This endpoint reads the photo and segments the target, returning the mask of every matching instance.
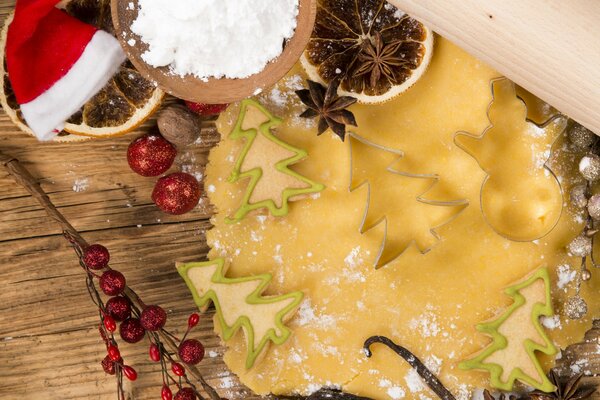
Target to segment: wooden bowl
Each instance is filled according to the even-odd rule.
[[[130,29],[132,22],[136,19],[138,10],[138,0],[111,0],[112,18],[117,37],[130,60],[141,74],[154,81],[164,90],[176,97],[191,101],[210,104],[231,103],[249,97],[273,85],[287,73],[299,59],[311,36],[315,21],[316,13],[316,0],[299,0],[299,10],[296,29],[294,35],[285,42],[282,53],[276,58],[267,64],[262,71],[243,79],[213,78],[204,81],[192,75],[181,76],[171,73],[168,66],[164,67],[153,67],[145,63],[140,56],[149,48],[138,36],[132,33]],[[135,39],[135,45],[131,46],[127,43],[131,38]],[[132,2],[134,7],[129,7]]]

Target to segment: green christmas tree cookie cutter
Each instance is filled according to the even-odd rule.
[[[495,388],[507,391],[513,390],[514,382],[518,380],[544,392],[552,392],[556,388],[548,379],[535,353],[537,351],[547,355],[553,355],[557,353],[557,349],[545,332],[539,320],[541,316],[549,317],[553,315],[550,287],[550,280],[547,268],[541,267],[527,279],[505,289],[505,293],[514,300],[513,304],[498,318],[489,322],[478,324],[475,328],[480,332],[490,335],[492,339],[492,343],[474,358],[460,363],[459,368],[464,370],[477,369],[483,369],[490,372],[490,385]],[[532,284],[539,279],[543,279],[545,287],[545,304],[537,303],[532,307],[531,322],[544,342],[543,346],[530,339],[526,339],[523,345],[541,379],[541,383],[528,375],[519,367],[514,367],[505,383],[501,380],[504,370],[501,365],[494,363],[486,363],[485,359],[497,351],[506,348],[508,344],[508,339],[498,331],[499,327],[512,315],[514,311],[524,305],[526,301],[520,290]]]
[[[226,217],[226,223],[237,223],[253,210],[264,208],[268,209],[271,214],[278,217],[287,215],[289,211],[289,206],[288,202],[291,197],[320,192],[326,187],[322,184],[315,182],[291,170],[289,166],[305,159],[308,155],[307,151],[295,147],[281,140],[272,134],[271,129],[281,124],[282,119],[273,115],[259,103],[251,99],[246,99],[241,102],[240,111],[235,125],[229,136],[232,140],[245,139],[244,145],[228,181],[233,183],[246,178],[251,179],[242,200],[242,205],[237,209],[232,217]],[[241,171],[243,163],[255,140],[257,134],[261,134],[267,139],[295,154],[289,158],[278,161],[274,166],[278,171],[304,182],[309,187],[303,188],[287,188],[283,190],[281,206],[279,208],[273,199],[267,199],[254,203],[250,203],[250,199],[255,188],[263,173],[262,168],[254,168],[247,171]],[[256,108],[262,112],[268,120],[260,125],[259,130],[252,128],[245,131],[242,127],[249,106]]]
[[[176,265],[178,272],[184,280],[190,291],[196,304],[201,310],[205,310],[212,301],[216,310],[216,315],[222,334],[223,341],[227,341],[233,337],[239,329],[243,328],[247,339],[247,356],[245,365],[249,370],[270,341],[276,345],[280,345],[287,341],[291,334],[291,330],[284,323],[284,318],[297,309],[304,296],[303,292],[297,291],[282,295],[265,297],[261,295],[272,280],[272,274],[263,274],[239,278],[225,278],[225,264],[224,259],[219,258],[203,262],[195,262]],[[271,304],[281,302],[289,302],[286,306],[279,310],[275,316],[273,328],[270,328],[262,338],[257,346],[255,346],[255,331],[251,318],[245,315],[240,315],[232,325],[228,325],[225,319],[223,310],[215,289],[210,289],[201,295],[189,276],[189,271],[195,268],[207,268],[216,267],[210,281],[217,285],[239,284],[253,281],[257,281],[257,287],[245,298],[245,302],[250,305]]]

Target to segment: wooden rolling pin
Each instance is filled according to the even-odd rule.
[[[388,0],[400,9],[420,20],[432,29],[491,66],[507,77],[596,133],[600,135],[600,0]]]

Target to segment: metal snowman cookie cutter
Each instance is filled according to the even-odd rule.
[[[520,242],[529,242],[543,238],[553,231],[559,222],[562,214],[563,208],[564,191],[560,181],[557,176],[548,165],[548,162],[552,156],[555,145],[564,132],[567,120],[565,116],[559,113],[549,116],[546,120],[537,122],[529,116],[529,108],[526,101],[520,96],[517,93],[515,84],[504,77],[492,79],[490,82],[492,97],[486,111],[486,115],[490,123],[480,135],[474,135],[470,133],[462,131],[456,132],[454,136],[454,143],[467,154],[476,160],[479,166],[486,174],[481,186],[479,199],[481,212],[488,226],[497,234],[511,241]],[[477,140],[483,140],[489,132],[497,126],[491,119],[490,111],[497,99],[496,87],[494,86],[502,82],[508,82],[512,87],[511,91],[514,92],[514,97],[522,103],[525,109],[525,121],[543,131],[552,124],[563,124],[550,142],[549,147],[549,153],[541,166],[549,175],[554,181],[560,194],[560,206],[552,224],[546,229],[540,233],[531,237],[526,238],[508,234],[497,228],[490,220],[485,210],[484,202],[484,190],[490,179],[490,173],[476,156],[457,140],[458,137],[466,137]]]
[[[422,197],[431,190],[439,181],[439,175],[435,174],[415,174],[399,171],[391,167],[400,159],[404,157],[403,151],[374,143],[354,133],[349,132],[346,136],[350,136],[349,144],[350,158],[350,178],[349,191],[352,192],[365,185],[367,186],[367,198],[365,207],[359,229],[360,234],[363,234],[379,225],[383,222],[384,226],[384,232],[380,247],[374,263],[376,269],[382,268],[397,259],[410,247],[414,244],[422,254],[429,252],[441,239],[440,235],[435,231],[439,228],[451,222],[459,216],[469,204],[468,200],[464,199],[449,201],[438,201],[426,199]],[[386,171],[393,174],[410,178],[423,179],[430,179],[432,183],[413,199],[418,202],[434,206],[447,207],[462,207],[456,212],[440,224],[434,226],[429,229],[430,234],[434,237],[435,241],[431,246],[421,248],[414,238],[406,243],[401,250],[392,252],[392,255],[384,258],[384,254],[387,249],[388,243],[388,216],[386,215],[367,225],[367,218],[369,213],[371,198],[371,184],[367,178],[357,184],[353,184],[354,176],[354,164],[352,148],[352,139],[356,140],[367,146],[393,154],[397,156],[387,167]]]

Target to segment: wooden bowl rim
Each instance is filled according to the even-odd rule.
[[[183,77],[170,73],[169,67],[156,68],[149,65],[142,60],[141,55],[147,47],[138,36],[132,33],[130,29],[131,24],[137,15],[138,5],[138,0],[111,0],[111,13],[116,35],[129,59],[138,71],[147,78],[155,82],[166,92],[176,97],[191,101],[211,104],[228,103],[235,102],[259,93],[278,82],[293,66],[300,58],[311,37],[316,17],[317,0],[299,0],[299,6],[296,29],[293,36],[287,41],[281,54],[271,61],[267,65],[262,71],[246,78],[240,79],[221,78],[221,79],[210,78],[205,81],[190,75]],[[136,44],[132,46],[128,42],[132,38]],[[128,6],[133,2],[133,9]]]

